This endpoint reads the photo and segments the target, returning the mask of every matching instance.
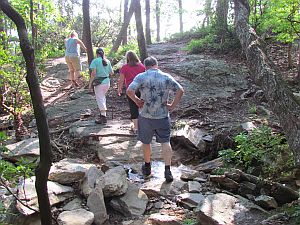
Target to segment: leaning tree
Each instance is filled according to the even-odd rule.
[[[7,0],[0,0],[0,9],[16,24],[19,37],[21,50],[25,60],[26,64],[26,70],[27,72],[26,79],[30,92],[35,117],[38,131],[39,142],[40,152],[40,160],[35,172],[36,176],[35,186],[38,198],[39,207],[40,211],[41,223],[43,225],[52,225],[52,220],[50,204],[48,194],[47,184],[49,172],[52,162],[52,154],[50,142],[50,138],[48,125],[42,96],[40,88],[36,69],[34,49],[28,38],[27,28],[25,22],[23,18],[15,9],[11,7]]]
[[[293,152],[297,168],[300,169],[300,105],[276,68],[273,62],[268,57],[264,49],[260,39],[253,28],[249,24],[249,20],[250,8],[248,0],[234,0],[235,6],[235,30],[244,51],[246,55],[249,69],[256,84],[260,86],[264,92],[265,97],[266,97],[271,108],[274,113],[278,118],[285,134],[290,148]]]

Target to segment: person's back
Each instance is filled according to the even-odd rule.
[[[80,55],[80,47],[78,43],[77,45],[77,41],[76,38],[72,38],[72,37],[68,39],[67,39],[66,43],[66,47],[65,56],[73,56],[75,57]]]
[[[140,98],[144,101],[144,105],[140,112],[140,115],[146,118],[157,119],[164,118],[169,116],[169,111],[167,107],[167,102],[169,97],[170,91],[176,92],[179,88],[179,84],[175,81],[173,77],[166,73],[165,73],[158,69],[150,69],[145,72],[138,75],[133,82],[137,82],[141,84],[138,90],[142,93]]]

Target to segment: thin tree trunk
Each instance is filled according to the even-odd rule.
[[[0,15],[0,43],[2,44],[4,51],[7,47],[5,37],[5,36],[7,36],[2,34],[6,34],[5,27],[5,22],[3,17],[2,16],[3,14],[1,10]]]
[[[219,38],[221,43],[224,43],[226,35],[228,32],[228,28],[227,19],[229,7],[229,0],[219,0],[217,1],[216,10],[216,27]]]
[[[212,14],[212,10],[211,3],[212,5],[212,0],[206,0],[205,3],[205,8],[204,6],[205,14],[205,19],[203,21],[203,27],[205,27],[205,23],[206,21],[206,26],[209,26],[210,24],[210,18]]]
[[[82,4],[83,16],[83,21],[84,31],[83,35],[84,37],[85,43],[84,43],[87,49],[88,60],[88,64],[89,66],[94,57],[92,44],[91,37],[90,20],[90,14],[89,9],[90,1],[88,0],[83,0]]]
[[[123,21],[123,25],[127,19],[128,13],[128,4],[129,0],[124,0],[124,6],[123,19],[124,17]],[[122,44],[125,45],[126,45],[128,41],[127,28],[126,29],[126,30],[123,35],[123,37]]]
[[[36,30],[37,28],[34,22],[34,17],[33,0],[30,0],[30,19],[31,27],[32,41],[32,45],[35,49],[36,46],[35,41],[35,39],[37,35],[36,34]]]
[[[140,0],[131,0],[134,2],[135,8],[135,15],[137,34],[137,39],[139,48],[140,56],[141,60],[144,61],[147,57],[147,51],[145,38],[143,28],[141,12],[141,7]]]
[[[178,0],[179,6],[179,21],[180,29],[180,33],[183,33],[183,11],[182,4],[182,0]]]
[[[126,17],[126,22],[125,20],[118,35],[116,40],[113,45],[112,49],[110,50],[109,55],[111,55],[113,53],[117,52],[118,49],[122,42],[125,33],[127,36],[127,28],[130,22],[130,21],[135,9],[134,2],[134,0],[132,0],[130,6],[129,10]]]
[[[29,41],[25,22],[18,12],[15,11],[10,5],[7,0],[2,0],[0,3],[0,7],[3,12],[16,24],[20,41],[20,46],[26,63],[26,67],[27,73],[26,80],[29,87],[31,97],[33,106],[34,113],[36,120],[38,132],[40,151],[40,161],[37,167],[35,172],[36,176],[36,180],[35,185],[38,198],[39,207],[40,211],[41,223],[43,225],[51,225],[52,223],[50,203],[49,201],[48,194],[47,184],[49,172],[52,162],[52,154],[50,142],[49,130],[42,96],[39,84],[36,70],[34,49],[33,48]]]
[[[292,46],[293,48],[292,43],[288,43],[288,69],[291,69],[293,67],[292,56]]]
[[[146,35],[146,42],[149,46],[151,43],[151,37],[150,22],[150,0],[145,0],[146,17],[146,27],[145,31]]]
[[[298,74],[297,76],[299,81],[300,81],[300,40],[298,40],[298,65],[297,66],[298,70],[297,68]]]
[[[234,0],[235,6],[235,26],[236,32],[247,58],[248,66],[253,77],[257,85],[261,87],[268,102],[272,110],[279,120],[284,131],[290,148],[293,152],[296,164],[300,170],[300,106],[293,94],[284,81],[273,63],[267,56],[254,29],[250,27],[249,22],[248,24],[250,9],[248,0]]]
[[[157,32],[156,41],[159,42],[160,42],[160,0],[156,0],[156,24]]]

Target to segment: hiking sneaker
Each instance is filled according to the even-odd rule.
[[[100,115],[100,117],[96,120],[95,121],[96,124],[106,124],[107,122],[107,117],[102,115]]]
[[[151,174],[151,164],[150,166],[146,166],[144,163],[142,166],[142,174],[147,177],[148,176],[152,175]]]
[[[164,174],[165,176],[166,182],[172,182],[173,181],[173,177],[171,171],[169,170],[165,170]]]

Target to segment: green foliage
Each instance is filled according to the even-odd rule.
[[[211,32],[211,27],[206,27],[202,28],[198,28],[192,29],[189,31],[188,31],[181,33],[175,33],[170,36],[169,41],[173,41],[175,42],[183,40],[187,40],[196,39],[202,38],[210,34]]]
[[[4,104],[7,106],[6,110],[13,114],[17,114],[26,111],[26,109],[30,104],[30,97],[27,85],[25,78],[26,72],[24,59],[20,55],[16,55],[12,54],[10,49],[7,50],[0,46],[0,76],[1,78],[0,83],[0,87],[5,91],[3,95]]]
[[[127,51],[131,50],[137,53],[137,55],[139,55],[139,51],[138,47],[137,42],[131,42],[125,45],[120,46],[117,52],[112,54],[113,55],[109,55],[109,58],[113,59],[114,64],[118,62],[122,59],[123,59]],[[107,52],[111,49],[109,48],[108,48],[109,50]]]
[[[186,219],[184,219],[183,222],[184,225],[193,225],[197,224],[197,220],[196,219],[192,219],[188,218]]]
[[[286,1],[278,0],[263,0],[259,5],[257,1],[251,1],[252,8],[255,9],[252,13],[250,17],[250,21],[259,31],[263,32],[267,32],[271,30],[276,35],[276,39],[286,43],[292,43],[298,37],[300,28],[300,21],[299,0],[284,0]]]
[[[257,112],[257,107],[254,105],[249,107],[249,112],[252,114],[256,114]]]
[[[205,50],[209,50],[213,51],[222,52],[233,49],[239,48],[240,44],[238,39],[234,36],[232,34],[230,31],[223,41],[220,40],[217,30],[216,31],[214,27],[205,27],[207,28],[200,29],[196,32],[199,36],[199,38],[193,39],[187,44],[186,49],[188,51],[193,54],[201,53]]]
[[[30,177],[34,174],[34,169],[37,165],[35,163],[25,158],[21,158],[19,161],[14,164],[6,161],[2,159],[0,159],[0,174],[1,180],[4,179],[4,180],[9,182],[12,184],[16,184],[19,180],[20,177],[25,178],[23,179]],[[8,137],[3,133],[5,132],[0,132],[0,147],[1,153],[4,152],[8,152],[8,149],[4,147],[4,143],[7,139]],[[0,185],[4,185],[3,183]]]
[[[289,148],[283,135],[277,134],[273,134],[269,127],[264,126],[258,129],[254,129],[249,135],[244,134],[240,134],[235,137],[235,141],[237,144],[237,149],[228,149],[220,151],[219,153],[223,160],[226,165],[230,166],[234,165],[250,173],[264,177],[278,177],[286,175],[285,172],[294,165],[292,153]]]

